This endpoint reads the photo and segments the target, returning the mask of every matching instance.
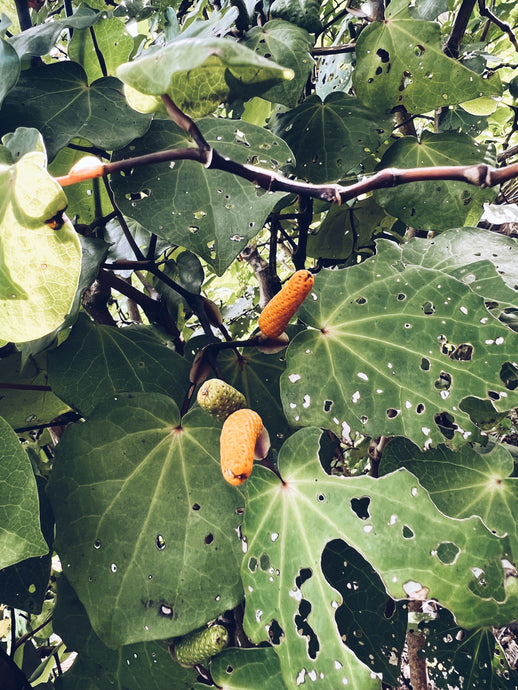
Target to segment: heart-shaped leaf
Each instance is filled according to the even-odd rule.
[[[48,546],[42,534],[40,527],[38,493],[35,479],[31,464],[14,431],[4,419],[0,419],[0,567],[5,568],[25,559],[36,556],[42,556],[48,553]]]
[[[159,340],[151,328],[144,326],[133,326],[120,329],[95,323],[83,313],[78,319],[67,340],[58,348],[51,350],[48,354],[48,368],[49,380],[53,390],[60,398],[81,411],[84,415],[88,415],[99,401],[117,392],[159,392],[173,398],[180,406],[189,385],[189,363]]]
[[[502,445],[494,445],[486,449],[481,448],[478,452],[470,446],[465,446],[454,452],[442,445],[435,449],[423,452],[408,439],[397,437],[391,441],[384,450],[381,468],[383,474],[392,472],[400,467],[404,467],[413,473],[427,490],[437,507],[444,513],[453,517],[462,518],[474,515],[481,517],[487,527],[501,536],[508,534],[513,554],[518,554],[518,478],[512,477],[514,466],[513,457]]]
[[[89,85],[83,68],[75,62],[62,61],[23,72],[15,88],[10,91],[4,102],[2,110],[2,131],[8,131],[19,125],[36,128],[43,134],[50,160],[75,137],[82,137],[95,146],[109,150],[119,149],[136,137],[142,135],[148,128],[151,116],[138,113],[128,106],[122,91],[122,83],[113,77],[101,78]]]
[[[122,65],[117,70],[117,76],[126,84],[142,93],[155,96],[168,94],[179,108],[193,117],[198,118],[213,112],[220,103],[261,94],[279,82],[293,77],[293,71],[264,58],[243,45],[228,39],[200,37],[177,39],[163,48],[149,52],[133,61]]]
[[[180,421],[178,408],[172,400],[160,394],[124,394],[100,404],[85,423],[69,429],[57,447],[55,463],[48,490],[56,519],[56,548],[66,574],[86,609],[95,632],[109,646],[116,647],[134,642],[168,638],[186,633],[236,605],[243,596],[239,570],[241,546],[237,533],[245,503],[242,492],[226,483],[221,474],[218,452],[220,425],[200,410],[193,410]]]
[[[321,3],[316,0],[274,0],[270,7],[270,11],[273,17],[278,17],[305,29],[310,32],[319,32],[322,28],[320,16]]]
[[[445,441],[439,429],[447,421],[467,438],[476,430],[466,413],[460,409],[460,402],[468,396],[491,400],[497,411],[511,409],[518,399],[518,392],[505,387],[501,369],[507,361],[514,362],[516,354],[516,335],[487,313],[483,299],[472,292],[468,286],[440,271],[403,263],[401,250],[386,240],[379,240],[377,255],[359,265],[337,271],[324,271],[316,276],[313,292],[301,307],[299,315],[311,327],[294,338],[288,349],[286,371],[281,378],[281,397],[288,420],[295,425],[316,425],[331,429],[339,436],[347,437],[351,429],[371,435],[405,435],[420,446]]]
[[[313,47],[314,41],[305,30],[289,22],[278,19],[266,23],[262,26],[253,27],[246,35],[243,44],[252,50],[265,57],[271,57],[278,63],[293,70],[294,78],[289,81],[283,81],[260,95],[263,99],[291,107],[295,107],[314,65],[314,61],[310,52]]]
[[[359,99],[367,106],[377,111],[390,111],[394,106],[402,105],[411,113],[424,113],[443,106],[453,105],[474,99],[483,95],[498,95],[501,89],[498,80],[487,80],[444,54],[441,44],[441,28],[437,22],[413,20],[408,14],[408,6],[406,2],[388,11],[385,22],[373,22],[362,31],[356,44],[357,65],[353,75],[353,84]]]
[[[374,198],[387,212],[413,227],[438,231],[463,225],[476,224],[482,214],[484,203],[492,200],[496,195],[496,189],[484,189],[463,182],[453,181],[429,181],[405,184],[393,189],[379,189],[374,192]],[[403,137],[395,141],[384,154],[378,168],[415,168],[432,166],[473,165],[492,162],[488,151],[476,146],[468,135],[449,132],[436,134],[424,131],[420,140],[410,137]]]
[[[207,169],[196,162],[186,160],[134,168],[132,173],[111,176],[111,184],[118,205],[125,215],[135,219],[148,230],[195,253],[209,263],[220,276],[251,238],[260,231],[268,215],[284,194],[266,192],[256,188],[250,183],[223,171]],[[241,121],[207,118],[197,123],[205,139],[224,156],[241,163],[250,163],[274,171],[293,161],[292,153],[281,139],[265,132],[263,128]],[[165,149],[192,147],[194,143],[185,132],[171,122],[156,119],[152,124],[147,134],[116,154],[114,161]]]
[[[376,150],[391,128],[392,118],[375,114],[359,103],[357,99],[338,91],[329,94],[323,102],[318,95],[313,95],[304,100],[299,106],[276,116],[272,123],[272,131],[286,141],[295,155],[296,163],[294,173],[315,183],[336,182],[350,170]]]

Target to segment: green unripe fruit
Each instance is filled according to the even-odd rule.
[[[203,384],[199,390],[197,400],[200,407],[222,422],[231,414],[239,409],[246,408],[247,404],[245,396],[227,383],[219,379],[210,379]]]
[[[223,650],[229,644],[229,635],[227,629],[221,625],[215,625],[210,627],[194,631],[178,639],[170,649],[177,662],[184,667],[191,667],[197,664],[206,662],[211,657]]]

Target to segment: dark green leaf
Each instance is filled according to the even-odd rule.
[[[484,203],[493,200],[496,195],[496,188],[485,189],[463,182],[438,180],[405,184],[393,189],[379,189],[374,192],[374,199],[391,214],[413,227],[438,231],[462,225],[475,224],[481,217]],[[468,135],[452,132],[436,134],[424,131],[420,140],[410,137],[404,137],[397,140],[384,154],[378,168],[414,168],[434,166],[465,165],[473,165],[492,162],[487,150],[480,149]]]
[[[413,19],[408,16],[407,3],[398,3],[391,16],[389,7],[385,22],[373,22],[362,31],[356,45],[357,66],[353,74],[353,82],[359,99],[367,106],[376,111],[388,111],[401,104],[411,113],[423,113],[444,106],[453,105],[474,99],[482,95],[499,95],[501,90],[498,79],[488,80],[462,66],[459,62],[445,56],[440,41],[440,27],[438,23]]]
[[[81,411],[84,415],[88,415],[99,401],[119,392],[158,392],[171,396],[180,406],[188,387],[189,363],[161,342],[153,330],[145,326],[131,326],[120,329],[95,323],[83,314],[78,319],[68,338],[60,347],[48,352],[48,374],[52,388],[60,398]]]
[[[420,623],[419,628],[424,632],[426,641],[424,651],[427,661],[427,675],[437,688],[448,690],[453,687],[460,687],[464,690],[479,690],[486,688],[493,690],[515,690],[518,686],[518,675],[515,669],[510,668],[502,650],[496,642],[492,631],[488,628],[466,631],[457,624],[449,611],[440,608],[437,619]]]
[[[259,232],[268,214],[283,195],[257,189],[251,183],[225,172],[207,169],[194,161],[177,161],[135,168],[130,174],[112,176],[111,183],[117,203],[126,216],[134,218],[148,230],[169,241],[190,250],[208,262],[220,276],[251,238]],[[292,161],[292,154],[285,143],[259,127],[241,121],[207,118],[197,123],[205,139],[224,156],[242,163],[251,163],[270,170],[278,170]],[[171,148],[193,146],[193,142],[184,131],[171,122],[159,120],[153,122],[147,134],[116,154],[114,160]]]
[[[106,645],[116,647],[134,642],[162,639],[184,634],[238,604],[243,595],[239,572],[241,545],[237,532],[245,499],[241,491],[227,484],[221,474],[218,452],[220,425],[200,410],[193,410],[180,421],[178,409],[172,400],[160,394],[121,394],[97,406],[87,422],[70,428],[57,446],[55,463],[49,486],[49,494],[56,518],[56,549],[66,574],[85,607],[94,629]]]
[[[40,527],[39,505],[37,487],[31,464],[15,433],[6,421],[0,417],[0,566],[5,568],[31,557],[43,556],[48,553],[48,546],[42,534]]]
[[[246,35],[243,44],[264,57],[273,59],[278,63],[293,70],[294,76],[292,80],[282,82],[261,94],[262,98],[275,103],[280,103],[289,107],[293,107],[297,104],[303,89],[312,70],[314,62],[310,52],[313,46],[313,41],[307,32],[299,27],[282,20],[272,20],[261,27],[257,26],[251,29]]]
[[[392,124],[391,118],[374,114],[358,102],[356,98],[349,96],[342,92],[334,92],[329,94],[324,102],[316,95],[309,96],[302,104],[291,110],[276,116],[272,123],[272,131],[286,141],[295,155],[296,162],[295,171],[297,175],[316,183],[335,182],[372,153],[387,136]]]
[[[20,61],[18,55],[15,50],[3,37],[8,24],[1,19],[0,22],[0,106],[5,97],[10,90],[17,82],[20,72]]]
[[[38,129],[44,137],[50,160],[75,137],[82,137],[95,146],[109,150],[120,149],[135,137],[143,135],[149,126],[151,116],[138,113],[129,107],[122,92],[122,82],[112,77],[101,78],[89,85],[83,68],[75,62],[59,62],[27,71],[22,74],[16,86],[5,99],[2,110],[2,128],[4,132],[21,125]]]
[[[3,604],[33,614],[41,613],[44,599],[46,594],[50,576],[51,564],[51,552],[44,556],[28,558],[18,563],[0,571],[0,589]],[[54,520],[48,499],[45,492],[46,482],[40,475],[36,479],[40,509],[40,521],[43,534],[49,549],[51,549],[54,535]]]
[[[322,27],[320,19],[320,11],[321,3],[316,0],[274,0],[270,7],[271,16],[285,20],[303,28],[310,32],[318,33]]]
[[[115,72],[118,66],[129,59],[133,46],[133,38],[126,30],[124,25],[119,19],[111,18],[105,18],[90,29],[75,30],[69,47],[69,58],[82,66],[88,76],[89,83],[104,76],[115,76]],[[97,48],[102,54],[106,70],[106,75],[102,71],[93,42],[91,31],[94,32]]]

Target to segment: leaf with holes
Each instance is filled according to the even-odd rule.
[[[31,464],[14,431],[4,419],[0,418],[0,567],[5,568],[28,558],[48,554],[48,547],[40,528],[37,487]]]
[[[98,405],[86,423],[70,428],[59,443],[48,491],[56,519],[56,550],[60,557],[63,569],[86,609],[94,630],[106,645],[116,647],[134,642],[162,639],[184,634],[238,604],[243,595],[239,573],[241,543],[237,533],[245,503],[242,492],[226,483],[221,476],[218,448],[220,425],[199,409],[193,410],[180,421],[178,408],[172,400],[160,394],[121,394]]]
[[[413,264],[442,271],[462,281],[476,293],[491,301],[497,301],[502,308],[512,305],[518,306],[518,242],[514,239],[481,228],[464,227],[449,230],[431,239],[412,238],[403,249],[403,260]],[[489,266],[488,261],[494,266]]]
[[[463,283],[439,271],[402,262],[402,250],[385,240],[379,240],[376,256],[359,265],[337,271],[323,271],[316,276],[314,289],[299,311],[299,316],[310,328],[297,336],[286,351],[287,367],[281,378],[281,398],[289,423],[301,426],[321,426],[332,430],[341,438],[352,430],[370,435],[404,435],[422,447],[445,441],[441,426],[451,438],[455,429],[467,439],[476,430],[466,413],[460,409],[461,400],[469,396],[487,399],[489,395],[497,411],[508,410],[517,404],[518,392],[505,385],[503,367],[516,359],[516,335],[488,314],[482,298],[476,295]]]
[[[196,162],[186,160],[135,168],[131,173],[112,176],[111,183],[118,206],[125,215],[135,219],[148,230],[195,253],[208,262],[220,276],[251,238],[259,232],[268,215],[284,194],[266,192],[243,180],[226,172],[207,169]],[[291,162],[293,157],[286,144],[260,127],[241,121],[208,118],[196,122],[206,140],[224,156],[241,163],[250,163],[274,172]],[[187,134],[172,122],[159,120],[153,122],[146,135],[115,154],[114,160],[180,147],[193,147],[194,143]]]
[[[492,534],[477,517],[461,520],[447,517],[440,512],[414,476],[404,469],[378,479],[367,476],[351,478],[335,477],[325,474],[319,462],[321,429],[309,428],[298,431],[286,441],[279,455],[279,471],[283,481],[264,467],[257,467],[248,482],[248,501],[243,532],[248,544],[241,569],[246,599],[244,626],[248,636],[256,643],[268,639],[274,646],[280,659],[284,680],[288,687],[295,687],[296,679],[326,677],[326,687],[336,688],[347,682],[354,688],[380,687],[380,683],[343,643],[337,614],[343,598],[323,573],[322,556],[327,543],[340,538],[359,552],[380,576],[389,594],[394,598],[433,598],[453,612],[459,623],[467,628],[508,621],[514,616],[518,594],[508,584],[502,564],[507,541]],[[450,544],[458,549],[451,559],[439,558],[438,553],[444,544]]]
[[[161,49],[150,51],[133,61],[121,65],[117,70],[117,76],[126,84],[144,94],[155,96],[168,94],[179,108],[194,118],[200,118],[214,111],[223,102],[259,95],[281,81],[292,79],[293,71],[263,57],[241,44],[229,39],[205,37],[178,38]]]
[[[247,690],[251,688],[255,690],[286,690],[286,686],[282,678],[279,660],[273,648],[264,647],[262,648],[238,648],[226,650],[219,654],[211,661],[210,668],[212,678],[218,686],[227,690]],[[201,685],[195,686],[201,690],[205,686]]]
[[[385,139],[392,126],[392,118],[372,113],[354,98],[342,92],[332,92],[323,102],[318,95],[311,95],[298,106],[273,118],[271,124],[273,133],[284,139],[295,155],[296,163],[294,170],[297,175],[316,183],[335,182],[372,153]]]
[[[342,598],[342,604],[336,609],[335,618],[337,626],[342,638],[357,656],[362,661],[374,672],[382,673],[384,682],[391,685],[396,685],[400,670],[400,659],[405,642],[408,615],[406,603],[396,602],[388,595],[381,579],[368,562],[356,551],[340,539],[335,539],[327,544],[322,555],[321,562],[322,572],[328,583],[336,589]],[[359,512],[369,499],[360,499],[353,504]],[[365,518],[369,514],[365,509]]]
[[[305,30],[281,19],[275,19],[262,26],[253,27],[245,36],[243,44],[252,50],[266,58],[272,58],[277,62],[293,70],[294,76],[291,81],[283,81],[261,94],[262,99],[292,107],[296,106],[305,85],[314,65],[314,61],[310,52],[313,47],[314,41]]]
[[[403,466],[414,474],[429,493],[431,498],[442,512],[452,517],[461,518],[478,515],[488,527],[500,536],[508,535],[514,556],[518,556],[518,478],[513,477],[514,465],[513,457],[502,445],[496,445],[476,449],[467,445],[455,452],[442,445],[435,449],[423,452],[408,439],[397,437],[384,449],[380,470],[385,474]]]
[[[69,648],[78,652],[78,657],[70,671],[56,679],[55,686],[64,690],[71,688],[81,688],[85,690],[98,690],[102,688],[114,687],[118,690],[161,690],[168,687],[177,690],[191,690],[196,678],[196,672],[184,669],[172,661],[165,641],[155,641],[125,645],[114,650],[106,647],[93,630],[85,610],[66,577],[62,575],[58,581],[58,595],[53,617],[53,630],[59,635]]]
[[[189,363],[183,358],[165,345],[149,326],[133,326],[122,329],[95,323],[86,314],[81,314],[68,338],[60,347],[48,352],[48,374],[51,387],[60,398],[79,410],[85,415],[89,415],[98,402],[118,392],[157,392],[171,396],[180,406],[189,386]]]
[[[462,225],[478,222],[482,214],[484,203],[492,200],[496,195],[497,189],[483,189],[463,182],[439,181],[414,182],[400,186],[394,189],[379,189],[374,192],[374,198],[387,212],[413,227],[429,230],[439,231]],[[419,141],[413,137],[402,137],[392,144],[383,156],[377,169],[396,168],[416,168],[432,166],[473,165],[492,162],[488,149],[484,150],[473,144],[472,138],[465,134],[448,132],[436,134],[425,130]]]
[[[75,137],[82,137],[95,146],[109,150],[119,149],[148,129],[151,116],[138,113],[128,106],[122,92],[122,83],[113,77],[103,77],[89,85],[83,68],[75,62],[62,61],[23,72],[15,88],[8,93],[2,108],[2,133],[21,125],[38,129],[43,135],[50,160]]]
[[[46,169],[47,159],[41,136],[35,129],[18,128],[15,133],[9,133],[2,138],[3,145],[0,149],[0,194],[2,201],[0,212],[0,336],[3,340],[21,343],[39,338],[51,332],[63,323],[73,304],[81,268],[81,246],[72,224],[63,214],[68,202],[63,191]]]
[[[496,641],[493,631],[500,635],[504,632],[483,628],[476,630],[466,631],[456,624],[450,612],[444,609],[439,609],[437,618],[421,622],[419,626],[425,637],[424,655],[427,660],[427,675],[438,689],[464,688],[474,690],[489,688],[496,690],[515,690],[518,686],[518,672],[510,667],[503,649]]]
[[[356,45],[357,66],[353,74],[353,83],[359,99],[368,107],[376,111],[389,111],[396,106],[404,106],[409,113],[424,113],[443,106],[454,105],[485,95],[499,95],[501,90],[499,79],[487,80],[444,54],[440,40],[440,26],[437,22],[413,20],[408,14],[408,5],[406,1],[388,9],[385,22],[373,22],[361,32]]]

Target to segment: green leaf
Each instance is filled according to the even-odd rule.
[[[285,683],[292,688],[301,672],[326,675],[328,687],[340,687],[345,676],[353,688],[380,687],[344,644],[334,618],[343,598],[327,581],[322,571],[322,554],[329,541],[341,539],[358,551],[381,577],[388,592],[393,598],[432,598],[452,611],[460,625],[466,628],[508,622],[516,611],[516,596],[513,578],[507,579],[501,561],[506,552],[506,540],[493,535],[477,517],[461,520],[447,517],[440,512],[415,477],[404,469],[378,479],[367,476],[348,478],[327,476],[319,463],[320,429],[310,428],[298,431],[286,441],[279,456],[279,469],[283,482],[269,470],[257,466],[248,482],[248,501],[243,532],[249,546],[241,567],[246,599],[244,626],[248,636],[256,643],[269,637],[279,655]],[[444,545],[451,545],[457,550],[455,559],[448,563],[438,557]]]
[[[335,182],[371,154],[383,142],[392,126],[391,118],[374,114],[358,102],[356,98],[349,96],[342,92],[333,92],[327,96],[324,102],[316,95],[309,96],[302,104],[291,110],[277,115],[272,123],[272,131],[285,140],[295,154],[296,164],[294,170],[297,176],[307,179],[314,183]]]
[[[473,515],[479,516],[489,529],[501,536],[508,535],[514,556],[518,555],[518,478],[512,477],[514,470],[514,459],[502,445],[491,445],[487,449],[465,446],[454,452],[442,445],[435,449],[423,452],[408,439],[397,437],[391,441],[384,450],[381,468],[384,475],[400,467],[404,467],[414,474],[440,510],[451,517],[464,518]]]
[[[20,343],[38,338],[52,331],[62,324],[72,305],[80,273],[81,253],[80,244],[71,222],[61,216],[67,204],[65,193],[46,170],[46,157],[40,136],[32,130],[20,128],[14,134],[4,138],[4,146],[0,148],[0,187],[2,202],[0,214],[0,337],[5,340]]]
[[[219,276],[224,272],[250,239],[260,231],[268,215],[284,194],[267,192],[256,188],[249,182],[222,171],[207,169],[195,161],[177,161],[134,168],[132,172],[124,175],[112,175],[111,182],[117,204],[125,215],[135,219],[149,231],[193,252],[206,261]],[[250,163],[274,172],[292,161],[292,153],[282,140],[249,123],[221,119],[207,118],[197,123],[204,137],[222,155],[241,163]],[[172,122],[158,120],[153,122],[146,135],[114,155],[114,160],[180,147],[192,147],[194,143],[187,134]]]
[[[440,42],[441,34],[439,23],[410,19],[405,8],[396,15],[388,16],[384,22],[373,22],[361,32],[356,45],[357,66],[353,74],[353,83],[359,99],[367,106],[376,111],[388,111],[397,106],[403,106],[411,113],[423,113],[441,107],[469,101],[483,95],[499,95],[501,90],[498,80],[488,80],[462,66],[459,62],[445,56]]]
[[[515,669],[510,668],[502,649],[496,642],[493,632],[489,628],[467,631],[457,625],[449,610],[439,609],[437,619],[420,623],[419,628],[425,633],[425,646],[423,650],[428,662],[427,667],[427,675],[437,688],[448,690],[454,686],[472,690],[487,688],[494,690],[515,690],[518,685],[518,675]]]
[[[357,656],[362,661],[375,672],[383,674],[384,682],[393,685],[397,685],[400,668],[400,658],[405,642],[408,615],[406,603],[396,602],[388,596],[382,581],[367,561],[357,552],[343,541],[336,539],[327,544],[322,555],[321,563],[322,571],[328,583],[338,591],[342,598],[342,604],[336,610],[335,617],[338,629],[343,639]]]
[[[475,292],[490,300],[501,300],[505,303],[516,303],[518,287],[518,264],[516,257],[518,250],[518,242],[512,238],[476,227],[464,227],[450,230],[429,240],[414,238],[403,248],[403,260],[423,267],[441,270],[461,280]],[[487,265],[488,260],[493,264],[499,277]],[[502,286],[502,280],[508,288]]]
[[[260,56],[244,46],[231,40],[204,37],[178,39],[161,49],[153,51],[129,63],[121,65],[117,71],[117,76],[126,84],[145,94],[157,96],[168,94],[179,108],[196,119],[213,112],[220,103],[261,94],[277,83],[293,77],[292,71]]]
[[[110,687],[121,690],[162,690],[167,687],[176,690],[191,690],[197,674],[191,670],[183,669],[171,659],[166,643],[162,641],[130,644],[114,650],[106,647],[93,630],[85,610],[66,577],[62,575],[58,581],[58,596],[53,618],[53,629],[65,642],[68,648],[80,652],[71,670],[56,679],[55,686],[63,690],[97,690]]]
[[[74,31],[69,48],[69,58],[82,66],[88,76],[89,83],[104,76],[115,76],[115,72],[118,66],[129,59],[133,46],[133,38],[126,30],[124,25],[119,19],[111,18],[105,18],[92,28]],[[91,31],[94,32],[96,44],[103,57],[106,70],[106,75],[102,71],[93,42]]]
[[[172,400],[160,394],[121,394],[98,405],[86,423],[69,428],[57,448],[54,468],[49,485],[49,494],[56,518],[56,548],[66,574],[86,609],[94,630],[106,645],[115,647],[134,642],[166,638],[184,634],[238,604],[243,595],[239,572],[241,544],[237,534],[245,499],[241,491],[225,483],[221,474],[218,449],[220,426],[200,410],[193,410],[180,421],[178,409]]]
[[[0,570],[0,590],[2,594],[2,603],[10,607],[33,614],[41,613],[51,574],[51,551],[47,555],[30,557],[20,562]],[[54,536],[54,519],[45,490],[47,482],[39,475],[36,479],[40,509],[40,517],[42,532],[49,549],[51,549]]]
[[[2,14],[0,18],[0,106],[9,91],[15,86],[20,74],[20,61],[18,55],[13,47],[4,38],[5,33],[10,23],[7,17]]]
[[[282,678],[279,660],[277,655],[273,649],[268,647],[240,649],[229,649],[219,654],[211,661],[210,668],[212,678],[219,687],[223,687],[227,690],[276,690],[286,690],[286,686]]]
[[[48,553],[48,547],[40,529],[39,506],[36,482],[30,462],[15,433],[4,419],[0,418],[0,555],[0,566],[5,568],[30,557],[43,556]]]
[[[137,136],[141,136],[149,128],[150,116],[138,113],[128,106],[122,91],[122,83],[113,77],[98,79],[89,86],[83,68],[76,63],[67,61],[40,66],[37,70],[27,70],[21,76],[15,88],[9,92],[2,109],[2,128],[4,132],[20,125],[37,128],[44,137],[50,160],[75,137],[82,137],[95,146],[109,150],[120,149]]]
[[[0,390],[2,394],[0,398],[0,414],[13,428],[26,427],[32,424],[37,425],[48,423],[68,410],[68,406],[50,390],[45,390],[48,386],[45,354],[30,359],[23,366],[21,353],[16,353],[0,359]],[[2,391],[2,386],[6,384],[14,388],[8,391]]]
[[[264,425],[268,431],[273,448],[277,448],[281,446],[284,440],[291,432],[282,408],[279,391],[279,379],[285,368],[285,349],[276,354],[265,354],[251,348],[246,348],[239,359],[233,351],[224,351],[219,355],[218,360],[224,380],[244,394],[247,400],[248,407],[256,411],[261,417]]]
[[[255,26],[246,35],[243,42],[244,45],[264,57],[273,59],[280,64],[293,70],[294,76],[292,80],[282,82],[262,93],[261,97],[266,100],[292,107],[296,106],[309,76],[313,68],[314,62],[310,52],[313,47],[314,41],[304,29],[282,20],[278,19],[267,22],[263,27]]]
[[[310,32],[317,33],[323,28],[320,19],[320,13],[321,3],[316,0],[274,0],[270,8],[271,15],[292,23]]]
[[[352,206],[332,204],[321,224],[317,234],[308,236],[307,250],[309,255],[316,258],[330,259],[335,262],[339,259],[346,260],[353,252],[368,251],[372,253],[375,248],[374,239],[385,233],[389,233],[396,220],[379,207],[371,196],[356,203]]]
[[[48,376],[53,390],[60,398],[87,415],[91,413],[97,403],[115,393],[126,392],[155,392],[170,395],[180,406],[189,386],[189,363],[161,342],[153,330],[146,326],[131,326],[120,329],[95,323],[83,314],[78,319],[68,339],[59,347],[48,352]]]
[[[405,184],[393,189],[379,189],[374,192],[374,199],[390,213],[412,227],[437,231],[478,222],[482,214],[484,202],[491,201],[496,195],[496,189],[483,189],[464,182],[440,180]],[[415,168],[433,166],[472,165],[491,162],[488,152],[481,149],[465,134],[448,132],[436,134],[424,130],[420,140],[410,137],[401,137],[384,154],[378,166],[379,170],[392,167],[399,168]]]
[[[516,357],[515,334],[488,314],[483,299],[474,294],[467,286],[442,272],[402,262],[402,250],[385,240],[379,240],[377,255],[359,265],[337,271],[323,271],[316,276],[314,289],[299,311],[300,318],[311,327],[292,340],[287,352],[287,368],[281,379],[281,397],[287,418],[292,424],[302,426],[318,425],[332,430],[340,437],[347,437],[351,429],[370,435],[405,435],[420,446],[445,441],[438,428],[444,413],[467,439],[475,430],[467,414],[458,408],[467,395],[487,399],[491,390],[500,397],[492,403],[500,412],[516,405],[517,393],[506,389],[500,375],[502,366]]]
[[[100,19],[100,15],[88,7],[82,6],[77,9],[71,17],[49,22],[42,24],[33,26],[12,37],[9,41],[19,55],[20,59],[26,56],[42,56],[47,54],[56,43],[65,29],[85,29],[91,26]]]

